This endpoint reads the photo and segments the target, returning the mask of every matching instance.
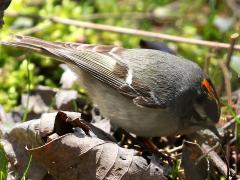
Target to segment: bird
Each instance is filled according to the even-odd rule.
[[[49,42],[38,38],[19,35],[14,35],[10,40],[1,41],[0,44],[19,48],[44,55],[66,64],[79,76],[80,84],[85,87],[92,101],[97,104],[103,116],[109,119],[114,124],[137,136],[146,137],[172,136],[182,134],[188,134],[203,129],[214,129],[215,125],[218,121],[221,113],[219,100],[214,86],[209,78],[195,62],[161,51],[149,49],[142,49],[138,48],[128,49],[122,47],[111,45],[101,45],[85,44],[70,42]]]

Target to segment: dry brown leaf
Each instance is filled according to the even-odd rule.
[[[209,172],[210,170],[210,166],[209,161],[205,158],[201,159],[198,163],[199,158],[203,155],[203,153],[200,147],[197,143],[193,143],[188,141],[185,141],[183,145],[182,156],[182,163],[184,170],[186,180],[197,180],[208,179]]]
[[[16,173],[11,176],[15,177],[17,173],[18,177],[22,177],[23,174],[26,169],[28,163],[30,158],[30,153],[26,151],[26,146],[31,147],[37,147],[42,145],[43,143],[40,137],[37,134],[36,135],[40,120],[33,120],[31,121],[25,122],[15,126],[9,133],[4,135],[4,139],[0,139],[0,142],[3,146],[8,158],[9,162],[9,172]],[[29,179],[40,180],[47,174],[47,170],[37,161],[33,160],[27,176]]]
[[[42,162],[44,165],[54,177],[58,177],[60,179],[144,179],[154,178],[157,179],[164,179],[162,167],[157,164],[151,163],[149,166],[146,160],[136,154],[136,151],[122,148],[121,149],[118,145],[111,142],[106,142],[102,140],[96,138],[86,137],[80,137],[74,134],[68,134],[45,145],[41,147],[30,150],[34,158]]]
[[[228,170],[229,170],[231,175],[233,176],[235,173],[236,172],[232,169],[228,169],[228,165],[226,163],[226,159],[224,158],[225,154],[223,152],[221,145],[220,146],[221,141],[213,132],[207,129],[206,130],[202,130],[190,135],[188,138],[189,139],[194,142],[197,142],[198,148],[196,149],[200,148],[201,150],[202,158],[208,159],[210,165],[210,169],[214,168],[213,167],[218,170],[221,174],[227,178],[229,173]],[[195,150],[195,155],[198,154],[199,156],[199,150]],[[213,174],[213,172],[210,173]],[[220,155],[222,154],[223,156]]]
[[[93,125],[107,133],[110,133],[111,127],[110,121],[107,119],[103,119],[98,121],[97,121],[93,123]]]
[[[150,157],[150,163],[148,164],[147,160],[140,156],[139,156],[137,151],[130,149],[125,149],[118,146],[110,135],[88,123],[80,120],[79,113],[60,112],[56,115],[50,114],[44,114],[40,120],[31,121],[21,124],[13,129],[1,142],[4,146],[5,150],[9,150],[8,156],[14,154],[11,165],[15,167],[15,172],[22,172],[26,164],[22,163],[22,159],[27,162],[29,155],[29,153],[33,155],[33,161],[28,176],[28,178],[38,179],[44,176],[48,172],[56,178],[59,179],[87,179],[85,180],[99,179],[166,179],[164,175],[164,169],[154,156]],[[71,125],[73,133],[68,133],[66,130],[62,131],[61,127],[67,124]],[[58,135],[64,132],[67,133],[60,136]],[[33,170],[38,170],[38,166],[40,170],[39,172]],[[48,121],[53,121],[53,123],[46,122]],[[43,145],[43,139],[46,143]],[[28,150],[25,147],[27,144]],[[13,148],[6,148],[9,146]]]

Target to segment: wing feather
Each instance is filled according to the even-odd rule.
[[[133,70],[129,68],[122,55],[125,49],[117,46],[97,45],[92,45],[77,43],[73,43],[49,42],[35,38],[26,36],[14,36],[15,41],[4,42],[0,42],[2,44],[18,47],[33,51],[50,56],[60,61],[68,64],[72,67],[79,68],[89,73],[97,79],[104,83],[105,83],[119,91],[122,94],[132,99],[135,104],[140,106],[151,107],[161,107],[155,100],[152,95],[148,88],[141,84],[141,80],[134,78],[134,74]],[[134,86],[135,82],[131,82],[132,78],[138,82],[138,86]],[[131,83],[134,85],[132,87]]]

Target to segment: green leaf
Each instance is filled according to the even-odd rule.
[[[8,174],[7,169],[8,162],[6,154],[2,145],[0,143],[0,180],[6,180],[7,178],[7,172]]]
[[[237,117],[236,115],[235,120],[238,125],[240,125],[240,117],[238,116]]]

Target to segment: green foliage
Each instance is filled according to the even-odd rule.
[[[7,178],[7,172],[8,174],[7,170],[7,167],[8,163],[5,151],[4,150],[2,145],[0,143],[0,180],[6,180]]]
[[[240,124],[240,117],[235,117],[235,121],[236,121],[239,126]]]
[[[4,65],[1,72],[0,70],[1,77],[0,75],[0,82],[1,86],[0,91],[0,104],[3,104],[6,110],[10,110],[10,108],[16,106],[20,97],[21,94],[18,92],[26,92],[28,87],[27,83],[28,85],[27,60],[25,59],[16,64],[12,61],[9,63],[4,64]],[[44,80],[44,76],[42,75],[36,75],[36,68],[34,64],[30,62],[29,67],[29,73],[31,81],[30,82],[30,89],[34,89],[34,87]]]
[[[30,157],[26,168],[21,179],[21,180],[25,180],[28,172],[31,165],[32,159],[32,154]]]
[[[173,166],[169,174],[169,177],[172,179],[177,179],[179,176],[180,172],[179,172],[181,161],[182,160],[177,160]]]

